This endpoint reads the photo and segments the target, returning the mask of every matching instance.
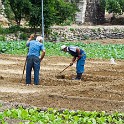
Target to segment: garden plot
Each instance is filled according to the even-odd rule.
[[[73,109],[78,110],[76,109],[91,111],[120,111],[124,112],[124,60],[119,61],[115,60],[117,64],[110,64],[110,60],[104,60],[88,59],[86,60],[85,71],[80,81],[70,80],[76,76],[75,71],[75,65],[71,66],[61,74],[59,73],[70,63],[71,59],[70,58],[62,57],[45,57],[41,63],[40,76],[40,85],[36,86],[30,85],[32,86],[25,86],[25,75],[21,83],[19,83],[22,76],[23,68],[25,61],[25,56],[20,56],[8,55],[0,54],[0,100],[5,102],[16,103],[29,104],[32,106],[43,107],[64,108],[69,109]],[[32,74],[32,84],[33,82],[33,72]],[[64,75],[64,77],[61,78],[61,75]]]

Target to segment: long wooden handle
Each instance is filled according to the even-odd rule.
[[[70,65],[68,66],[61,71],[60,73],[61,73],[69,67],[70,67]]]
[[[22,77],[20,81],[20,84],[23,79],[23,77],[25,70],[27,60],[27,56],[25,62],[25,64],[24,65]]]
[[[69,67],[72,66],[70,64],[59,73],[61,73]],[[73,64],[78,61],[79,60],[75,60],[73,63]]]

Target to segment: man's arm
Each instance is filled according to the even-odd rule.
[[[78,59],[82,58],[81,57],[80,53],[80,49],[78,48],[76,48],[76,52],[78,53]]]
[[[43,50],[41,56],[40,60],[41,62],[44,57],[45,55],[45,50]]]
[[[76,58],[78,59],[77,60],[81,58],[80,51],[80,49],[78,48],[76,48],[76,52],[78,53],[78,57],[77,57],[73,57],[72,62],[71,61],[70,65],[71,67],[76,60]]]
[[[30,41],[35,37],[35,34],[31,34],[27,41],[26,46],[28,46]]]
[[[72,59],[72,63],[71,61],[70,66],[72,66],[76,59],[76,57],[73,57]]]

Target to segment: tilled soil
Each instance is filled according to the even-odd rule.
[[[59,57],[45,57],[41,63],[40,76],[40,85],[36,86],[35,85],[27,86],[25,84],[25,73],[21,84],[20,81],[22,76],[25,60],[25,56],[19,56],[0,54],[0,98],[1,102],[6,102],[12,104],[25,104],[42,108],[47,107],[45,108],[52,107],[58,109],[67,109],[93,111],[108,111],[106,112],[115,111],[124,112],[124,60],[115,60],[116,64],[111,64],[109,60],[86,59],[85,72],[82,77],[81,81],[72,80],[72,78],[76,76],[75,69],[75,65],[72,66],[65,70],[64,72],[60,73],[63,69],[69,65],[71,58]],[[33,83],[33,70],[32,72],[32,85]]]

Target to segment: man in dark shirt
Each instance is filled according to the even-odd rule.
[[[84,74],[84,68],[86,57],[86,53],[84,52],[85,51],[76,46],[70,46],[62,45],[61,48],[62,51],[67,52],[73,56],[72,62],[70,64],[71,67],[76,60],[77,60],[76,67],[76,71],[77,75],[75,79],[76,80],[80,80],[82,75],[83,72]]]

